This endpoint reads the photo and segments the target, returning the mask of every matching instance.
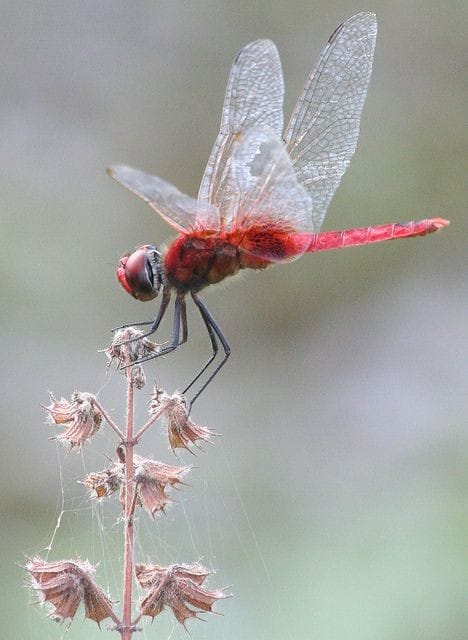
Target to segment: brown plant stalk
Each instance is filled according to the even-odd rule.
[[[134,563],[134,516],[136,501],[136,496],[133,463],[134,442],[133,438],[134,420],[134,385],[131,374],[131,369],[127,369],[127,397],[126,420],[125,461],[124,516],[124,559],[123,582],[123,610],[121,640],[131,640],[134,629],[131,624],[132,610],[132,594]]]
[[[157,350],[159,346],[138,338],[141,333],[132,328],[117,333],[111,346],[106,352],[111,362],[116,359],[126,378],[126,413],[125,428],[119,427],[95,396],[84,392],[74,392],[69,400],[62,398],[57,401],[51,393],[51,404],[44,408],[49,412],[50,422],[65,429],[55,437],[72,450],[80,451],[98,432],[101,424],[108,424],[118,438],[117,459],[110,468],[88,474],[81,484],[89,489],[92,498],[100,500],[110,498],[118,489],[123,512],[124,532],[124,559],[122,573],[122,613],[118,614],[112,601],[94,581],[94,566],[79,559],[50,562],[37,557],[32,558],[25,567],[31,577],[31,585],[39,597],[39,602],[48,604],[51,616],[59,621],[71,621],[81,603],[85,609],[85,616],[99,624],[109,617],[115,625],[110,628],[120,635],[121,640],[131,640],[143,616],[156,617],[166,608],[171,609],[177,621],[185,627],[189,618],[198,618],[200,613],[211,612],[216,601],[228,597],[224,590],[210,590],[203,584],[210,572],[197,563],[187,564],[176,563],[165,567],[154,564],[137,564],[135,560],[135,510],[140,506],[152,517],[161,512],[170,501],[170,488],[177,484],[183,484],[182,478],[191,468],[174,466],[135,454],[135,449],[148,429],[162,416],[166,419],[169,449],[183,448],[193,452],[190,447],[200,441],[210,442],[214,433],[205,427],[196,424],[188,415],[185,399],[178,391],[171,396],[155,386],[149,405],[149,418],[139,429],[135,427],[135,390],[145,386],[145,376],[138,360]],[[146,592],[139,603],[137,611],[133,611],[133,596],[135,579]]]

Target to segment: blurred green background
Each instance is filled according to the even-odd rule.
[[[356,11],[371,10],[378,14],[379,31],[373,77],[364,113],[358,152],[329,210],[326,230],[433,216],[449,217],[453,225],[437,236],[306,257],[293,264],[246,275],[226,287],[207,291],[205,299],[233,346],[233,358],[194,409],[194,417],[223,435],[200,456],[181,455],[183,462],[197,466],[173,508],[154,523],[141,514],[137,558],[163,563],[200,561],[219,571],[208,584],[231,587],[235,597],[216,606],[223,615],[189,625],[195,639],[462,640],[468,638],[467,589],[467,393],[464,161],[466,154],[464,67],[466,48],[466,3],[317,1],[237,2],[12,2],[2,2],[1,39],[1,323],[3,352],[1,500],[2,637],[27,639],[99,639],[107,633],[78,615],[68,632],[45,617],[22,586],[24,556],[43,555],[53,536],[51,560],[79,555],[97,564],[100,583],[118,600],[118,567],[121,560],[121,525],[115,505],[92,506],[78,481],[89,471],[103,468],[115,442],[104,429],[82,455],[68,455],[53,441],[39,404],[47,402],[47,389],[67,396],[75,389],[97,392],[117,420],[123,416],[124,388],[120,375],[106,373],[103,353],[113,325],[150,318],[155,307],[140,305],[119,289],[114,272],[120,254],[144,242],[164,243],[172,231],[143,204],[107,178],[104,168],[122,161],[161,176],[194,195],[217,131],[227,75],[238,48],[264,36],[276,41],[283,61],[288,115],[308,72],[333,28]],[[164,362],[147,366],[147,374],[170,390],[184,385],[210,349],[198,316],[190,313],[191,342]],[[186,638],[167,611],[136,638]],[[173,463],[159,425],[148,434],[141,451]],[[150,386],[140,393],[139,417],[143,420]]]

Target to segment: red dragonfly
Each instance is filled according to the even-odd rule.
[[[116,275],[124,289],[139,301],[153,300],[162,289],[161,305],[154,321],[137,324],[151,325],[145,336],[157,330],[168,307],[172,291],[176,294],[172,339],[154,358],[169,353],[188,340],[185,295],[190,294],[200,313],[210,337],[212,356],[184,391],[189,389],[216,357],[221,343],[225,356],[192,400],[196,399],[223,366],[230,354],[229,343],[198,294],[201,290],[245,269],[264,269],[273,264],[295,260],[305,253],[366,244],[393,239],[427,235],[447,225],[448,221],[438,218],[337,231],[319,232],[329,204],[356,148],[361,114],[370,80],[377,29],[376,16],[371,13],[360,13],[351,17],[334,31],[308,78],[288,125],[283,134],[283,104],[284,86],[279,56],[275,46],[270,40],[259,40],[245,46],[236,57],[229,78],[222,114],[221,127],[206,167],[197,200],[182,193],[166,181],[127,166],[113,166],[107,170],[113,178],[148,203],[179,234],[163,254],[153,245],[144,245],[121,258]]]

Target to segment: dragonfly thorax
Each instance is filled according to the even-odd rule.
[[[209,285],[219,283],[227,277],[236,274],[242,266],[240,262],[239,252],[236,246],[225,238],[209,234],[191,234],[178,237],[169,247],[164,259],[165,275],[169,284],[181,292],[197,292]]]

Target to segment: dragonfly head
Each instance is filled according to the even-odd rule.
[[[135,298],[141,301],[147,301],[153,299],[158,295],[162,282],[162,276],[161,255],[154,245],[143,245],[132,253],[124,255],[120,260],[117,270],[117,278],[124,289]]]

